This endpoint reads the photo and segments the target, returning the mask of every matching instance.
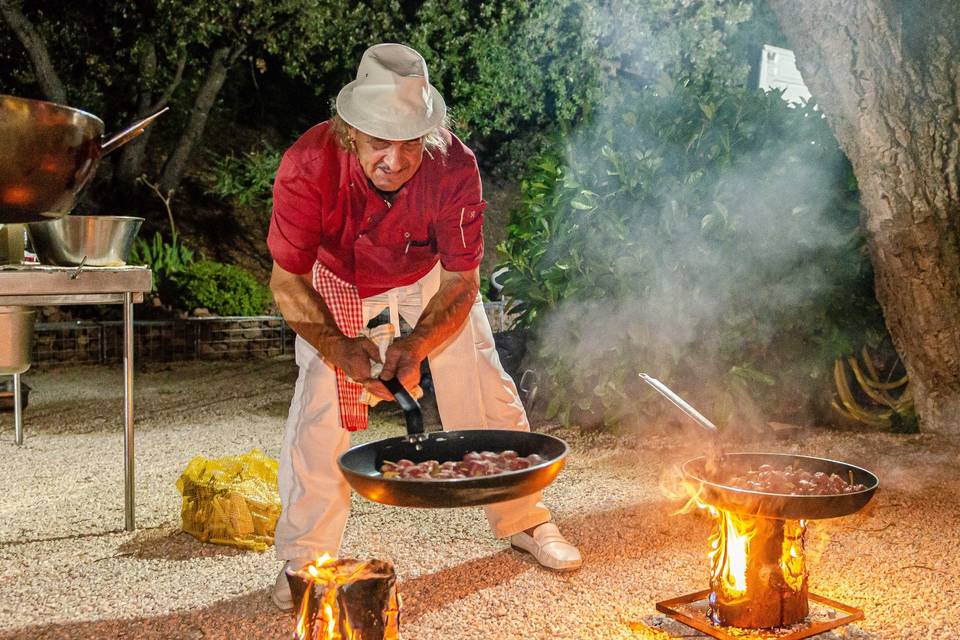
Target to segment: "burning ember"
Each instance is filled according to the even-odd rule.
[[[710,583],[710,618],[715,624],[745,628],[767,628],[791,625],[805,618],[809,611],[807,599],[807,575],[804,552],[805,521],[751,516],[720,508],[704,500],[701,486],[688,480],[682,485],[690,497],[681,514],[695,509],[706,510],[714,520],[714,529],[709,539]]]
[[[709,599],[711,607],[711,619],[717,624],[747,628],[765,628],[791,625],[805,618],[809,611],[807,599],[807,575],[804,559],[804,537],[806,526],[805,521],[783,520],[746,516],[709,507],[715,519],[715,530],[710,540],[711,592]]]
[[[299,571],[287,574],[294,600],[298,603],[294,636],[295,640],[399,640],[399,602],[396,590],[396,576],[391,564],[378,560],[362,561],[346,559],[337,560],[326,554]]]

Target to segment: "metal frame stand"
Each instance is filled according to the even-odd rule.
[[[134,360],[133,295],[125,291],[123,305],[124,341],[123,357],[124,377],[124,492],[125,518],[125,530],[130,531],[135,530],[135,493],[134,422],[134,402],[133,398]]]
[[[14,412],[15,434],[15,444],[19,446],[23,444],[23,420],[21,400],[21,373],[13,374],[13,394]]]
[[[835,617],[829,619],[813,620],[795,625],[790,631],[757,629],[746,630],[714,625],[706,614],[708,607],[708,600],[711,590],[707,589],[656,603],[657,610],[686,625],[718,640],[800,640],[814,636],[864,618],[863,610],[813,593],[808,594],[809,600],[820,605]],[[836,617],[837,612],[847,614]]]
[[[124,429],[123,441],[124,451],[124,526],[127,531],[135,530],[135,485],[134,414],[133,386],[134,382],[134,344],[133,303],[143,301],[143,294],[152,289],[152,272],[146,267],[89,268],[59,267],[24,265],[0,265],[0,305],[30,306],[90,304],[122,304],[124,332],[123,345],[124,398],[123,405]],[[15,413],[15,443],[20,446],[23,442],[22,409],[20,405],[20,378],[17,374],[14,379]]]

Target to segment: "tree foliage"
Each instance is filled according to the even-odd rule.
[[[171,273],[165,287],[160,289],[161,296],[176,307],[185,310],[204,308],[216,315],[227,316],[254,316],[263,314],[269,309],[272,299],[269,289],[261,284],[247,271],[234,265],[205,260],[200,260],[185,265],[182,269]]]
[[[599,3],[576,0],[501,0],[479,3],[462,0],[427,0],[421,3],[406,37],[410,44],[424,53],[431,64],[432,78],[450,103],[459,134],[478,147],[482,161],[506,174],[521,168],[529,157],[545,147],[552,135],[569,130],[596,111],[609,96],[621,93],[620,83],[644,87],[670,76],[702,77],[709,74],[719,83],[742,83],[746,80],[747,64],[730,55],[727,44],[752,11],[749,3],[714,0],[692,3],[675,0],[607,0]]]
[[[554,389],[550,413],[582,422],[638,421],[663,406],[636,377],[643,370],[685,391],[720,422],[749,421],[761,410],[804,414],[806,399],[818,396],[829,402],[828,375],[835,357],[852,352],[865,337],[877,342],[885,333],[872,293],[872,276],[858,229],[859,203],[850,167],[817,111],[786,106],[777,93],[682,83],[668,94],[646,89],[607,119],[583,130],[558,152],[539,157],[523,181],[523,201],[500,248],[510,269],[503,292],[514,300],[520,323],[537,329],[539,362]]]
[[[230,70],[242,62],[255,73],[262,73],[275,64],[286,75],[311,83],[317,76],[332,75],[340,77],[343,70],[354,66],[358,50],[382,35],[390,35],[399,8],[396,0],[371,0],[359,3],[319,2],[312,0],[214,0],[203,2],[163,0],[135,3],[60,2],[3,0],[17,6],[38,31],[57,72],[63,79],[69,104],[97,113],[111,125],[143,114],[144,106],[156,105],[167,90],[172,112],[154,126],[166,134],[160,137],[166,144],[151,155],[166,159],[163,182],[165,192],[176,188]],[[0,75],[0,88],[11,93],[44,97],[31,83],[37,79],[22,45],[6,29],[1,36],[12,46],[5,55],[11,63]],[[138,171],[129,171],[126,179],[136,179]]]

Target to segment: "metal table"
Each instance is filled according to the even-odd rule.
[[[134,415],[133,392],[134,354],[133,343],[133,303],[142,301],[145,293],[152,289],[152,273],[149,268],[140,266],[104,267],[60,267],[33,265],[0,265],[0,306],[35,306],[91,304],[122,304],[124,333],[123,361],[124,377],[124,486],[125,530],[135,530],[134,461]],[[23,444],[22,414],[20,410],[20,388],[19,375],[14,377],[15,437],[17,444]]]

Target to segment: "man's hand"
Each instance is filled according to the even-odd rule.
[[[412,389],[420,383],[420,365],[427,354],[424,350],[424,341],[413,335],[409,335],[396,340],[387,348],[383,369],[379,377],[386,379],[397,378],[406,389]],[[378,382],[369,386],[370,391],[387,399],[392,399],[392,395]]]
[[[313,289],[310,273],[296,274],[288,272],[274,262],[270,285],[276,302],[288,324],[304,339],[316,348],[327,362],[341,369],[352,379],[363,384],[370,384],[370,360],[381,362],[379,351],[375,344],[366,337],[349,338],[341,333],[331,312],[322,297]]]
[[[347,376],[356,382],[369,386],[371,382],[371,371],[370,360],[381,362],[379,350],[375,344],[365,336],[360,336],[356,338],[349,338],[343,335],[323,337],[319,343],[319,349],[321,354],[327,362],[343,370]]]

